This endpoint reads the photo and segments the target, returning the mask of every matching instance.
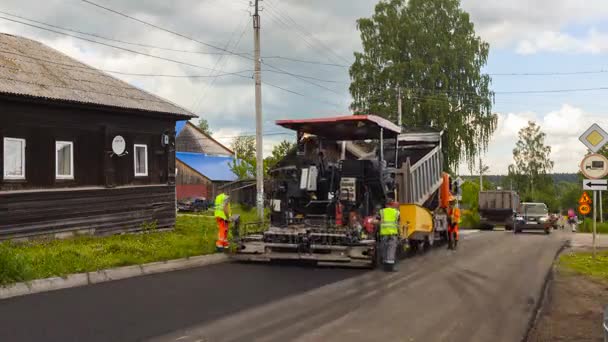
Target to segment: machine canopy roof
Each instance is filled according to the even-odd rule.
[[[346,116],[306,119],[286,120],[280,120],[276,121],[277,125],[297,131],[335,140],[337,141],[344,140],[355,140],[380,139],[380,129],[384,128],[384,138],[395,138],[401,131],[399,126],[383,118],[373,115],[354,115]]]

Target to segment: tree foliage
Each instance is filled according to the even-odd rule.
[[[231,145],[231,149],[235,152],[236,157],[237,158],[230,163],[230,167],[232,171],[240,180],[245,179],[254,178],[256,174],[256,144],[255,137],[249,136],[238,136],[240,137],[235,137]]]
[[[207,120],[203,118],[199,118],[199,122],[198,126],[202,131],[208,135],[212,135],[212,130],[211,130]]]
[[[518,140],[513,151],[513,158],[515,163],[509,166],[509,174],[513,175],[516,183],[532,192],[534,191],[535,187],[539,189],[553,184],[552,180],[547,174],[552,170],[554,163],[549,157],[551,151],[551,147],[545,145],[545,140],[546,134],[541,131],[541,127],[532,121],[528,121],[528,126],[521,129],[518,133]]]
[[[292,142],[286,141],[288,140],[283,140],[278,144],[274,146],[272,152],[271,156],[270,156],[265,159],[266,167],[270,170],[276,166],[278,162],[282,160],[291,150],[295,148],[296,144]]]
[[[231,147],[237,156],[237,160],[231,162],[230,167],[233,172],[240,179],[246,179],[255,178],[257,170],[256,169],[257,162],[256,157],[256,144],[255,137],[244,136],[234,138]],[[288,154],[291,149],[295,148],[295,144],[285,140],[274,146],[271,155],[264,159],[264,163],[263,168],[265,176],[268,175],[268,171],[271,169]]]
[[[489,88],[492,79],[480,70],[487,62],[489,45],[476,35],[468,14],[460,8],[459,0],[382,0],[376,6],[372,18],[362,18],[357,21],[364,51],[355,53],[355,61],[350,69],[351,82],[350,91],[354,101],[351,106],[355,113],[374,113],[392,120],[396,120],[397,106],[396,102],[397,89],[401,88],[406,95],[403,101],[403,125],[417,127],[432,126],[444,130],[444,153],[446,157],[446,166],[455,168],[461,160],[466,160],[471,168],[478,152],[486,148],[496,126],[497,118],[491,111],[494,94]]]

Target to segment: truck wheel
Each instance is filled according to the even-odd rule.
[[[505,230],[509,231],[513,230],[513,227],[510,225],[506,225],[505,228]]]
[[[424,247],[424,251],[426,252],[432,249],[432,248],[434,244],[434,236],[427,236],[425,239],[423,249]]]
[[[409,243],[408,254],[411,256],[416,255],[418,251],[420,246],[420,242],[416,240],[410,240]]]

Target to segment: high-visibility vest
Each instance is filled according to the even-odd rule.
[[[224,207],[226,203],[227,199],[227,196],[223,193],[221,193],[215,198],[214,215],[216,218],[220,218],[224,220],[228,220],[224,211]]]
[[[399,213],[397,209],[393,208],[385,208],[380,210],[381,223],[380,224],[380,236],[393,235],[399,235],[398,228],[398,219]]]
[[[461,213],[459,208],[451,208],[449,211],[449,215],[452,222],[452,224],[460,224],[461,222]]]

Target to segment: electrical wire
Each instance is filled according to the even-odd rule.
[[[285,16],[288,20],[292,22],[297,29],[309,37],[314,41],[316,41],[319,46],[327,51],[332,55],[340,59],[346,63],[351,63],[347,59],[340,55],[335,52],[334,50],[312,34],[304,27],[295,21],[286,11],[282,11],[277,5],[275,5],[273,1],[267,0],[266,3],[270,5],[272,10],[277,12],[281,15]],[[273,8],[273,6],[277,8]]]

